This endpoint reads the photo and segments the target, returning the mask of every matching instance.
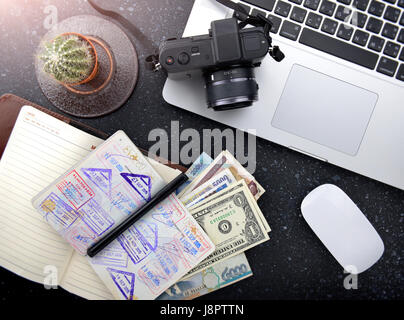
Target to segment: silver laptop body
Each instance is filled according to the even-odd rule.
[[[280,46],[286,57],[280,64],[269,57],[264,58],[262,66],[256,69],[256,79],[259,86],[259,101],[248,108],[218,112],[206,107],[204,83],[202,78],[175,80],[168,79],[163,90],[164,99],[169,103],[203,116],[242,130],[254,130],[258,136],[311,156],[331,163],[404,190],[404,60],[404,45],[399,37],[404,36],[404,9],[401,5],[404,1],[369,1],[366,9],[361,1],[361,8],[354,7],[350,0],[326,1],[328,6],[323,6],[322,1],[312,0],[275,1],[271,0],[240,2],[251,12],[263,12],[281,23],[273,39],[273,43]],[[183,36],[207,34],[211,21],[231,16],[232,12],[213,0],[196,0]],[[337,10],[341,13],[341,5],[347,11],[362,13],[361,18],[366,15],[367,21],[363,27],[351,23],[353,17],[345,17],[343,21],[336,18]],[[363,54],[366,59],[345,56],[347,51],[333,48],[334,44],[341,45],[341,41],[349,45],[349,50]],[[313,18],[319,16],[323,19],[316,29],[313,25]],[[320,49],[316,48],[316,42],[324,38],[327,43]],[[348,24],[346,32],[351,34],[350,39],[338,29]],[[387,31],[391,31],[391,25],[398,29],[394,39]],[[366,44],[357,36],[369,34]],[[270,1],[274,3],[272,10],[263,9]],[[391,13],[400,15],[395,23]],[[382,25],[368,25],[382,20]],[[397,45],[399,50],[395,57],[393,50],[397,50]],[[329,48],[333,53],[323,52]],[[376,6],[377,11],[369,6]],[[389,6],[399,11],[394,11]]]

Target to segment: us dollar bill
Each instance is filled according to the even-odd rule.
[[[197,273],[190,277],[183,278],[164,292],[164,293],[157,298],[157,300],[190,300],[217,290],[235,283],[253,275],[252,271],[244,252],[228,259],[221,261],[215,265],[207,268]]]
[[[215,251],[206,258],[198,265],[192,269],[187,275],[189,276],[217,263],[222,260],[238,254],[269,239],[268,235],[264,227],[254,204],[254,200],[249,196],[250,192],[247,186],[243,185],[230,192],[222,191],[218,193],[216,199],[202,206],[195,210],[191,210],[192,215],[208,235],[216,247]]]
[[[196,205],[191,208],[191,210],[195,210],[211,202],[216,200],[219,197],[231,192],[243,186],[247,186],[244,180],[241,180],[241,181],[233,183],[226,187],[220,195],[217,195],[217,193],[213,193],[208,196],[207,196],[201,201],[196,203]],[[272,230],[271,229],[264,215],[260,209],[254,198],[252,202],[253,203],[256,210],[264,227],[266,232],[270,232]],[[249,194],[250,198],[252,198],[252,194]]]

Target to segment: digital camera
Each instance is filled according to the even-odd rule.
[[[258,85],[255,78],[254,68],[260,66],[262,60],[272,48],[270,43],[269,30],[261,26],[247,28],[243,29],[235,17],[211,22],[211,27],[209,34],[178,39],[169,39],[161,44],[159,50],[159,65],[168,72],[168,78],[177,78],[189,77],[202,72],[205,82],[206,94],[208,107],[218,110],[226,110],[251,106],[253,102],[258,100]],[[279,58],[280,52],[276,52]]]

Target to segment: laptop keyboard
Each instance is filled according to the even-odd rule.
[[[368,0],[340,0],[334,1],[320,0],[244,0],[239,3],[252,15],[260,13],[266,16],[273,24],[271,32],[291,40],[343,59],[397,80],[404,81],[404,0],[386,0],[382,1]]]

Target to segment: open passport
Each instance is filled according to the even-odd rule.
[[[67,290],[88,299],[154,299],[177,281],[214,250],[214,245],[195,220],[174,196],[170,197],[131,228],[98,255],[91,259],[82,255],[84,250],[92,241],[105,232],[131,211],[151,197],[159,188],[179,174],[179,170],[172,169],[142,155],[123,132],[117,132],[108,143],[62,122],[32,107],[24,106],[20,113],[0,163],[0,224],[2,228],[0,235],[0,265],[35,282],[43,283],[46,266],[54,266],[58,271],[58,284]],[[121,177],[122,181],[112,182],[110,186],[100,179],[119,174],[120,164],[128,174]],[[104,164],[105,171],[80,170],[89,164],[95,168],[98,161]],[[38,201],[44,218],[30,205],[33,197]],[[114,200],[109,207],[104,202],[108,193],[115,195]],[[98,158],[100,154],[108,155],[105,164]],[[42,192],[56,180],[62,183]],[[128,156],[118,160],[118,154],[130,152]],[[147,174],[148,178],[135,175],[141,171]],[[74,217],[77,213],[85,216],[87,220]],[[73,175],[64,175],[69,168]],[[95,149],[94,158],[88,155]],[[127,144],[119,150],[119,143]]]
[[[57,285],[86,299],[166,299],[176,300],[192,299],[224,287],[251,276],[252,272],[244,251],[249,248],[269,239],[267,235],[270,229],[255,200],[265,191],[258,182],[225,150],[214,160],[203,152],[186,173],[190,180],[177,191],[177,196],[172,195],[137,222],[94,258],[84,256],[87,248],[99,237],[105,234],[131,212],[143,204],[166,183],[175,178],[180,171],[143,156],[123,132],[119,131],[105,142],[32,107],[25,106],[21,110],[0,162],[0,266],[28,279],[46,285],[48,270],[57,270]],[[206,222],[215,220],[219,229],[207,227]],[[223,214],[232,214],[231,220],[219,220]]]

